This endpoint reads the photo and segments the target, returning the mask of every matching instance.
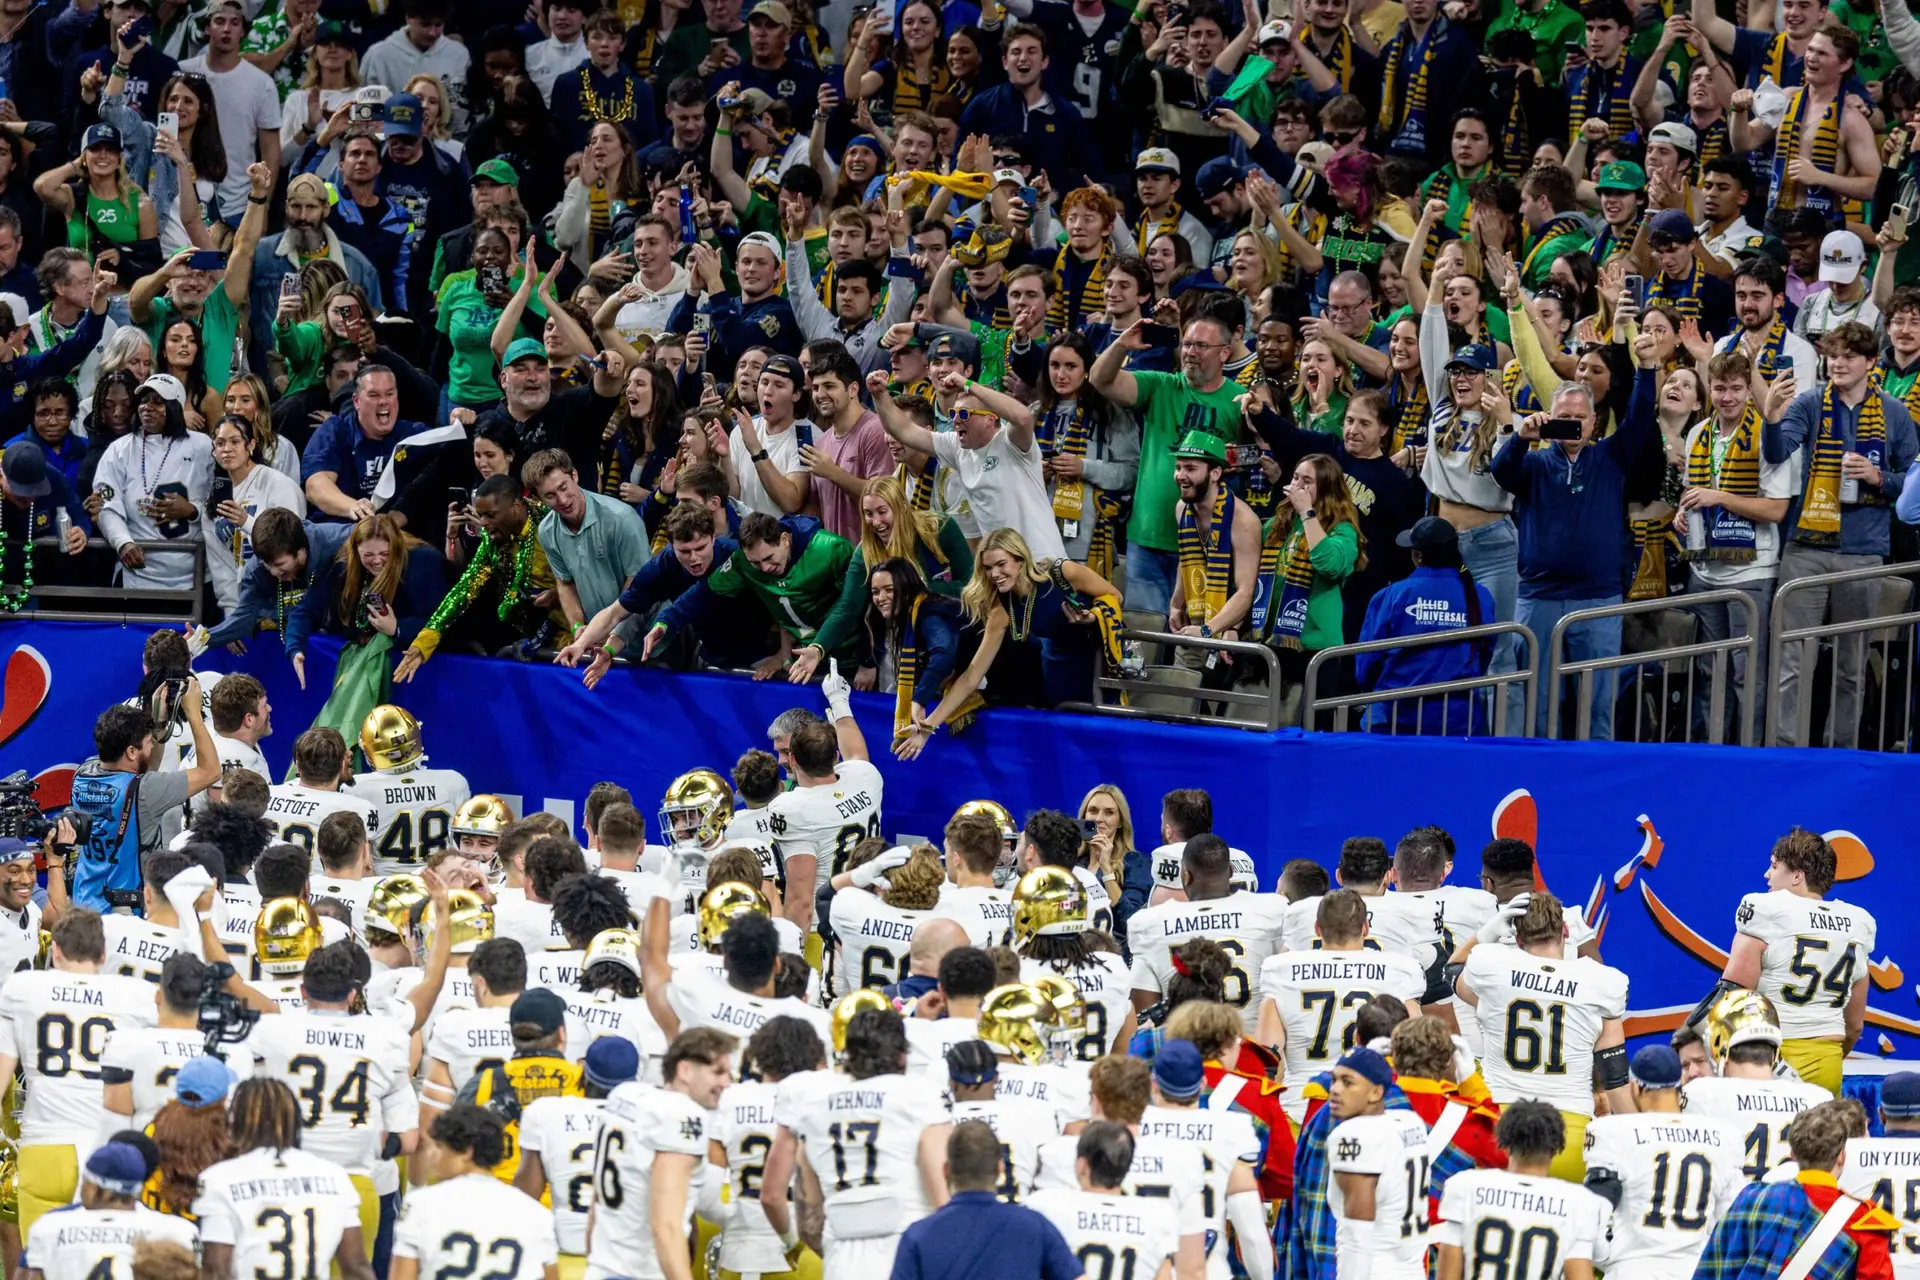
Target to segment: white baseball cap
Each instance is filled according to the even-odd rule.
[[[1858,234],[1844,230],[1837,230],[1827,234],[1821,243],[1819,275],[1821,281],[1833,283],[1851,283],[1859,277],[1865,261],[1865,246]]]
[[[1289,41],[1291,34],[1290,24],[1284,19],[1275,19],[1267,22],[1259,28],[1256,35],[1255,46],[1257,48],[1276,41],[1282,42]]]
[[[1182,173],[1179,157],[1170,149],[1158,147],[1144,149],[1138,154],[1134,168],[1135,172],[1165,172],[1178,176]]]
[[[1027,184],[1027,178],[1016,169],[1010,168],[994,170],[992,176],[993,185],[1010,184],[1017,186],[1023,186]]]
[[[147,378],[140,386],[138,390],[150,390],[165,400],[185,406],[187,399],[185,388],[179,379],[170,374],[156,373]]]
[[[1663,141],[1688,154],[1698,154],[1698,142],[1696,132],[1690,127],[1680,122],[1666,122],[1654,127],[1648,134],[1648,142]]]

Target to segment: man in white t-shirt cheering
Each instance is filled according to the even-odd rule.
[[[885,430],[905,447],[934,457],[941,468],[954,470],[962,483],[970,509],[982,533],[1005,527],[1018,530],[1036,559],[1065,559],[1065,548],[1046,488],[1042,454],[1034,438],[1032,415],[1025,405],[959,372],[949,369],[935,373],[935,389],[954,396],[953,432],[934,432],[914,422],[885,395],[889,375],[877,371],[867,379]],[[972,336],[944,330],[931,342],[931,360],[951,359],[977,369],[979,344]]]

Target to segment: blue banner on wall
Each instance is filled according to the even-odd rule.
[[[1174,787],[1205,787],[1213,797],[1218,832],[1254,855],[1269,888],[1286,860],[1304,856],[1332,866],[1344,837],[1375,834],[1391,844],[1412,827],[1434,823],[1452,832],[1461,850],[1455,881],[1476,883],[1479,849],[1495,833],[1529,839],[1552,889],[1602,927],[1605,958],[1631,976],[1632,1031],[1643,1034],[1675,1025],[1717,976],[1741,894],[1761,890],[1771,844],[1795,824],[1826,834],[1841,855],[1841,880],[1833,895],[1864,907],[1879,919],[1865,1054],[1920,1058],[1920,1007],[1902,965],[1920,966],[1920,921],[1906,912],[1920,887],[1920,863],[1897,853],[1911,838],[1903,788],[1920,778],[1920,765],[1902,756],[1786,749],[1398,739],[1361,735],[1260,734],[1010,710],[990,711],[961,737],[939,736],[918,762],[900,764],[887,755],[891,700],[856,695],[857,716],[885,776],[885,832],[937,838],[954,809],[967,799],[995,798],[1017,816],[1040,806],[1075,810],[1090,786],[1112,782],[1130,799],[1138,844],[1157,845],[1159,796]],[[461,770],[474,788],[509,795],[518,810],[546,808],[570,818],[595,781],[619,781],[649,816],[672,778],[695,766],[727,771],[744,750],[767,746],[766,726],[790,706],[823,709],[817,690],[733,678],[616,670],[592,693],[571,670],[443,655],[394,696],[421,720],[432,764]],[[91,724],[100,710],[136,689],[145,629],[19,622],[0,632],[6,696],[0,711],[0,772],[44,773],[43,802],[63,804],[70,765],[91,754]],[[276,732],[261,745],[276,770],[287,767],[292,741],[320,709],[335,650],[322,637],[310,664],[311,687],[301,691],[278,644],[258,642],[246,656],[207,654],[201,669],[250,671],[268,687]]]

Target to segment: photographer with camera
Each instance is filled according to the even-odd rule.
[[[194,766],[178,771],[157,772],[156,720],[146,708],[115,705],[102,713],[93,729],[97,755],[80,766],[73,783],[73,806],[91,816],[92,828],[72,884],[74,904],[100,911],[122,908],[138,913],[141,903],[141,867],[146,856],[163,844],[163,821],[220,778],[222,760],[207,726],[199,680],[188,675],[167,680],[151,700],[169,720],[181,716],[192,735]]]

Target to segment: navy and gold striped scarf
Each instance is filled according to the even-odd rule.
[[[1630,99],[1633,81],[1638,72],[1633,59],[1623,55],[1618,67],[1608,70],[1591,63],[1580,69],[1582,74],[1577,94],[1569,83],[1570,109],[1568,113],[1568,144],[1578,141],[1583,124],[1587,119],[1600,118],[1607,122],[1612,138],[1625,139],[1636,131],[1637,126]]]
[[[1199,527],[1192,504],[1183,504],[1178,523],[1177,533],[1180,573],[1184,589],[1185,611],[1190,623],[1203,625],[1218,614],[1232,593],[1233,552],[1231,535],[1235,500],[1231,490],[1222,485],[1216,487],[1217,495],[1213,519],[1206,530]]]
[[[1697,432],[1686,461],[1686,486],[1717,489],[1738,496],[1754,497],[1760,494],[1762,419],[1757,409],[1749,402],[1737,427],[1721,446],[1716,422],[1710,420]],[[1757,557],[1756,534],[1753,522],[1722,506],[1700,513],[1709,520],[1707,548],[1688,553],[1690,559],[1750,563]]]
[[[1049,332],[1058,333],[1081,328],[1094,316],[1105,311],[1105,283],[1113,258],[1111,242],[1103,239],[1098,256],[1089,264],[1075,255],[1070,245],[1061,244],[1054,264],[1057,286],[1046,315],[1046,326]],[[1076,287],[1073,277],[1083,272],[1084,276]]]

